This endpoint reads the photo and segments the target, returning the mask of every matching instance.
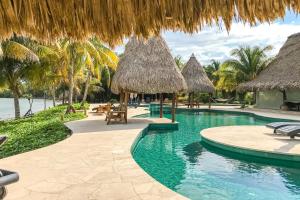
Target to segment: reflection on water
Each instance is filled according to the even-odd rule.
[[[199,133],[202,129],[215,126],[234,125],[264,124],[271,121],[244,115],[229,114],[210,112],[200,112],[196,113],[184,111],[178,114],[176,120],[180,122],[179,131],[163,132],[152,131],[144,137],[138,144],[133,154],[135,159],[143,169],[156,179],[168,187],[192,199],[259,199],[263,200],[268,199],[300,199],[300,174],[299,163],[284,163],[268,161],[261,158],[247,157],[232,153],[214,149],[211,147],[201,144],[201,137]]]

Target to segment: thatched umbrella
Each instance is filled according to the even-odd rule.
[[[284,102],[286,99],[286,95],[285,91],[288,89],[300,89],[300,33],[289,36],[287,40],[280,50],[278,54],[272,62],[268,65],[266,69],[261,72],[254,80],[241,84],[237,87],[239,91],[256,91],[271,90],[275,89],[279,90],[283,92]]]
[[[205,1],[195,0],[181,0],[175,1],[165,0],[153,1],[121,0],[42,0],[2,0],[0,3],[0,38],[5,39],[11,37],[13,33],[27,35],[39,39],[47,41],[64,37],[69,37],[76,40],[82,40],[95,35],[105,42],[107,42],[112,45],[122,41],[124,37],[129,37],[133,34],[140,36],[147,37],[154,34],[158,35],[163,30],[168,29],[177,30],[190,33],[198,31],[207,24],[223,21],[228,31],[233,20],[238,16],[238,19],[244,22],[249,22],[252,26],[258,22],[270,22],[280,17],[284,17],[287,9],[292,10],[296,13],[300,13],[300,5],[299,0],[222,0]]]
[[[187,91],[189,94],[189,106],[190,104],[193,108],[194,92],[201,92],[208,93],[210,94],[214,92],[214,86],[210,80],[209,79],[205,71],[201,65],[196,58],[194,54],[192,54],[188,62],[187,62],[182,70],[182,74],[184,77],[188,87]],[[192,96],[192,103],[191,100],[191,94]],[[210,103],[209,106],[210,108]]]
[[[115,94],[121,91],[152,94],[161,93],[172,93],[174,94],[187,88],[184,78],[177,67],[168,47],[165,41],[160,37],[153,37],[146,41],[139,40],[132,37],[125,47],[125,51],[118,64],[118,66],[112,81],[112,90]],[[161,102],[160,115],[162,118],[162,94],[160,100]]]

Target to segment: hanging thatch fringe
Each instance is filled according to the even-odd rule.
[[[284,17],[286,9],[290,9],[297,13],[300,12],[300,0],[193,0],[161,0],[157,1],[141,0],[0,0],[0,39],[4,39],[10,37],[12,33],[23,34],[39,39],[47,41],[67,36],[77,40],[81,40],[94,35],[98,36],[100,39],[113,45],[121,41],[124,37],[128,37],[134,34],[139,36],[148,37],[154,34],[158,35],[162,29],[167,29],[178,30],[191,33],[199,30],[206,24],[223,21],[229,31],[231,23],[234,18],[253,24],[257,22],[269,22],[279,17]]]
[[[117,69],[113,77],[111,89],[115,93],[119,93],[120,90],[131,92],[152,94],[159,93],[174,93],[185,90],[187,87],[184,79],[176,65],[174,60],[165,41],[160,37],[153,37],[146,41],[137,40],[136,38],[132,38],[125,47],[125,51],[118,64]]]
[[[182,74],[184,77],[188,87],[187,92],[191,93],[192,92],[200,92],[213,93],[214,91],[214,87],[212,83],[207,76],[207,75],[200,63],[199,63],[193,53],[189,60],[184,67],[182,71]]]
[[[274,60],[269,64],[267,68],[260,73],[257,78],[249,82],[244,83],[239,85],[238,88],[239,91],[270,90],[275,89],[279,90],[294,89],[300,89],[300,33],[296,33],[298,34],[291,35],[280,50],[278,54]]]

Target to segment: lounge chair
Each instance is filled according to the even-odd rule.
[[[9,185],[10,184],[18,181],[19,180],[19,176],[18,173],[5,170],[1,169],[0,170],[0,199],[3,200],[7,193],[5,186]],[[2,135],[0,135],[0,146],[6,141],[7,137]]]
[[[292,139],[296,137],[294,136],[299,136],[300,138],[300,125],[296,126],[295,125],[293,126],[285,126],[278,129],[277,130],[278,133],[286,134],[287,135],[291,137],[289,138],[293,138]]]
[[[119,120],[119,122],[123,122],[122,121],[127,124],[127,113],[126,106],[124,105],[120,105],[120,106],[114,109],[115,110],[110,110],[107,114],[106,118],[107,122],[107,126],[108,125],[110,124],[112,119],[116,120],[115,121]]]
[[[281,128],[282,127],[293,125],[299,125],[300,127],[300,122],[275,122],[267,124],[266,123],[266,127],[273,129],[274,129],[273,133],[277,133],[277,129]]]

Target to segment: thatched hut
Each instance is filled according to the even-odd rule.
[[[177,67],[168,47],[165,41],[160,37],[153,37],[146,41],[140,40],[134,37],[130,39],[125,48],[125,51],[118,64],[118,66],[112,81],[112,90],[114,93],[118,93],[122,91],[129,92],[152,94],[161,93],[175,93],[187,89],[184,78]],[[162,96],[161,99],[161,105],[162,103]],[[162,116],[162,109],[161,114]]]
[[[157,35],[163,30],[168,29],[177,30],[190,33],[198,31],[207,24],[212,24],[221,20],[223,21],[228,31],[236,15],[242,22],[248,22],[253,25],[258,22],[269,22],[285,15],[286,10],[290,9],[296,13],[300,13],[300,5],[298,0],[257,0],[253,1],[243,0],[230,0],[226,1],[222,0],[206,1],[185,0],[175,1],[166,0],[152,1],[148,1],[124,0],[112,1],[114,0],[87,0],[83,1],[77,0],[61,0],[57,1],[49,0],[2,0],[0,3],[0,39],[5,39],[11,37],[13,33],[31,36],[37,39],[49,41],[64,37],[68,37],[77,40],[82,40],[92,36],[97,36],[102,40],[112,45],[122,41],[124,37],[129,37],[133,34],[147,38],[153,34]]]
[[[289,36],[287,40],[280,50],[278,54],[272,62],[268,66],[268,67],[259,74],[258,77],[253,80],[239,85],[238,90],[241,91],[257,91],[257,106],[263,108],[272,108],[279,109],[281,105],[285,102],[291,102],[300,103],[300,33]]]
[[[187,84],[187,91],[189,95],[189,103],[190,107],[193,107],[194,103],[194,93],[197,92],[209,93],[210,94],[214,92],[214,86],[210,80],[209,79],[205,71],[201,65],[196,58],[194,54],[192,54],[190,58],[182,70],[182,74],[184,77]],[[191,99],[191,95],[192,97],[192,102]]]

